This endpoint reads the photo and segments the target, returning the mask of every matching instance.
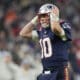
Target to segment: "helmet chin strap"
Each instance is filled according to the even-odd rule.
[[[44,23],[40,25],[43,26],[41,27],[45,28],[49,27],[49,24]]]

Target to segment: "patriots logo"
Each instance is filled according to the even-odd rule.
[[[48,9],[52,9],[52,6],[47,6]]]

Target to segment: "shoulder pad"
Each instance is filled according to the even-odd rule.
[[[60,22],[59,20],[61,27],[66,28],[67,28],[71,29],[71,25],[68,21],[61,19],[60,18]]]

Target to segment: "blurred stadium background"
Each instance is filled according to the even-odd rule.
[[[19,36],[19,32],[23,26],[35,16],[40,6],[41,5],[45,3],[53,3],[57,5],[60,8],[61,14],[60,13],[61,18],[68,20],[71,23],[72,27],[72,38],[73,36],[72,46],[69,52],[70,52],[69,56],[70,62],[70,70],[71,80],[80,80],[80,0],[0,0],[0,80],[36,80],[38,75],[41,73],[42,67],[40,61],[40,48],[38,43],[34,42],[30,39],[23,39]]]

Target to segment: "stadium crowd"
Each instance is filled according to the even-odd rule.
[[[41,4],[42,6],[42,4],[50,1],[46,0],[42,0],[44,1],[38,0],[0,0],[0,80],[36,80],[37,77],[40,73],[42,69],[42,67],[40,61],[40,49],[39,44],[35,42],[35,43],[30,39],[23,39],[19,36],[19,32],[23,26],[35,16]],[[80,10],[79,3],[80,5],[80,0],[52,0],[54,4],[55,4],[60,8],[61,14],[61,18],[64,19],[68,20],[71,23],[72,27],[72,36],[73,40],[72,42],[72,46],[70,50],[70,57],[69,55],[71,66],[70,71],[71,69],[71,74],[72,80],[80,80],[80,35],[79,37],[80,31]]]

